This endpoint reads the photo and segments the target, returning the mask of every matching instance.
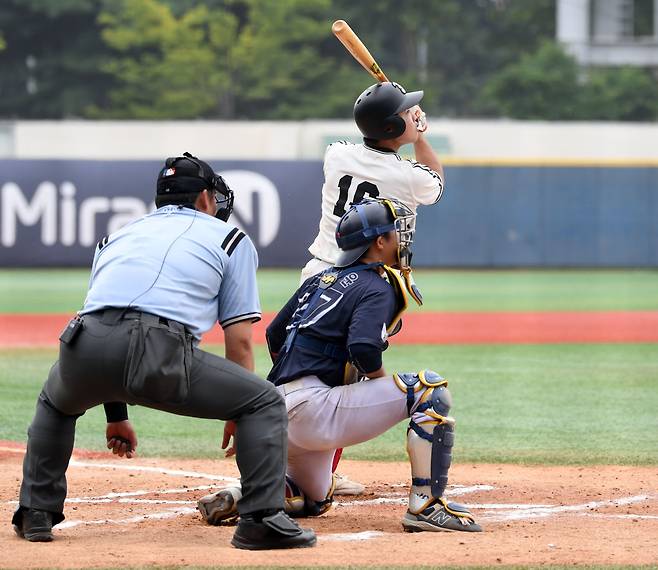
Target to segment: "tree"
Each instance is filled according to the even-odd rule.
[[[556,120],[565,120],[578,118],[580,109],[580,88],[578,78],[578,67],[574,59],[565,53],[560,46],[552,42],[544,42],[535,53],[524,55],[518,62],[510,64],[492,78],[483,89],[480,104],[482,108],[487,110],[492,116],[502,116],[519,119]]]
[[[582,70],[555,43],[555,0],[443,0],[435,2],[424,0],[67,0],[5,0],[0,3],[0,117],[49,118],[73,117],[162,119],[197,118],[297,119],[350,117],[355,97],[374,80],[354,61],[329,31],[332,20],[345,18],[360,35],[390,78],[413,90],[424,89],[423,109],[431,116],[503,116],[540,119],[572,119],[655,120],[657,79],[638,69]],[[645,22],[651,3],[646,0],[639,23]]]
[[[658,117],[658,84],[649,73],[641,69],[630,67],[592,70],[583,89],[581,118],[588,120],[645,121],[655,121]]]
[[[245,25],[241,28],[233,54],[233,75],[235,82],[235,107],[237,115],[258,118],[298,119],[314,117],[349,116],[356,95],[369,84],[368,77],[353,61],[330,33],[329,0],[244,0],[241,4],[247,9]]]
[[[102,36],[114,53],[103,66],[104,70],[113,76],[116,85],[109,93],[109,104],[106,108],[95,107],[89,111],[92,116],[151,119],[162,118],[194,118],[206,115],[216,108],[219,94],[230,85],[230,65],[225,61],[230,47],[235,41],[236,20],[231,14],[220,10],[209,11],[203,4],[193,8],[176,18],[168,6],[155,0],[119,0],[107,4],[98,20],[103,27]]]
[[[30,118],[57,118],[82,115],[85,107],[90,104],[102,100],[111,80],[100,69],[100,63],[106,51],[96,24],[98,1],[80,0],[4,0],[0,9],[0,25],[5,47],[0,53],[0,116]]]
[[[350,0],[335,0],[336,14],[345,17],[364,38],[389,77],[398,80],[410,89],[426,89],[422,107],[431,115],[456,116],[469,116],[481,114],[478,96],[484,84],[502,68],[518,60],[520,53],[535,51],[541,42],[555,35],[555,0],[497,0],[442,0],[436,3],[423,0],[380,0],[376,2],[354,2]]]

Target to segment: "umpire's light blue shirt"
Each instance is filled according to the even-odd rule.
[[[257,253],[249,237],[233,226],[202,212],[176,206],[164,206],[126,226],[102,240],[96,250],[92,268],[89,290],[81,314],[112,307],[130,307],[177,321],[183,324],[198,338],[218,321],[223,328],[243,320],[258,321],[261,315],[256,279]]]

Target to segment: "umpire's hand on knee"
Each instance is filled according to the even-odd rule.
[[[138,443],[136,434],[131,424],[128,420],[116,422],[111,422],[107,424],[106,432],[107,448],[112,450],[113,454],[119,455],[121,457],[125,456],[130,459],[135,455],[135,451]]]
[[[236,425],[234,421],[229,420],[225,422],[222,445],[222,449],[226,449],[225,457],[230,457],[235,455],[235,437]],[[229,448],[229,444],[231,444]]]

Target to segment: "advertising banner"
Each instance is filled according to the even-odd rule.
[[[588,167],[488,166],[451,166],[446,169],[447,182],[443,198],[436,206],[419,207],[414,253],[414,266],[472,267],[658,267],[658,167]],[[90,266],[95,245],[101,238],[154,208],[155,183],[161,161],[0,160],[0,267],[39,267]],[[212,166],[225,178],[237,196],[231,221],[249,234],[258,250],[261,267],[302,267],[309,258],[307,248],[316,236],[321,209],[322,165],[320,161],[211,161]]]
[[[86,266],[91,263],[95,244],[104,236],[154,209],[155,181],[162,163],[155,161],[118,161],[0,160],[0,267]],[[249,234],[258,250],[261,266],[301,266],[308,258],[307,248],[317,231],[320,214],[320,198],[322,182],[322,165],[320,161],[240,161],[236,162],[210,163],[236,193],[235,209],[230,221]]]

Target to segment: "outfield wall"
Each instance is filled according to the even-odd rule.
[[[360,135],[353,121],[343,120],[268,121],[93,121],[76,120],[56,121],[0,121],[0,159],[59,159],[118,160],[127,158],[145,160],[160,160],[187,150],[204,159],[243,160],[303,160],[322,159],[327,143],[342,139],[360,141]],[[597,161],[601,163],[624,160],[649,161],[658,164],[658,123],[612,122],[563,122],[500,120],[460,120],[431,117],[426,138],[444,160],[488,161],[492,160],[573,161]],[[411,147],[403,147],[402,152],[411,152]]]
[[[658,166],[592,166],[460,164],[446,167],[447,182],[444,197],[438,205],[420,209],[414,259],[416,266],[485,267],[658,267]],[[96,241],[153,208],[154,179],[162,162],[158,161],[0,160],[0,267],[43,266],[85,266],[90,263]],[[316,233],[323,176],[320,161],[210,161],[236,191],[235,221],[250,234],[259,251],[262,267],[300,267],[307,259],[306,248]]]

